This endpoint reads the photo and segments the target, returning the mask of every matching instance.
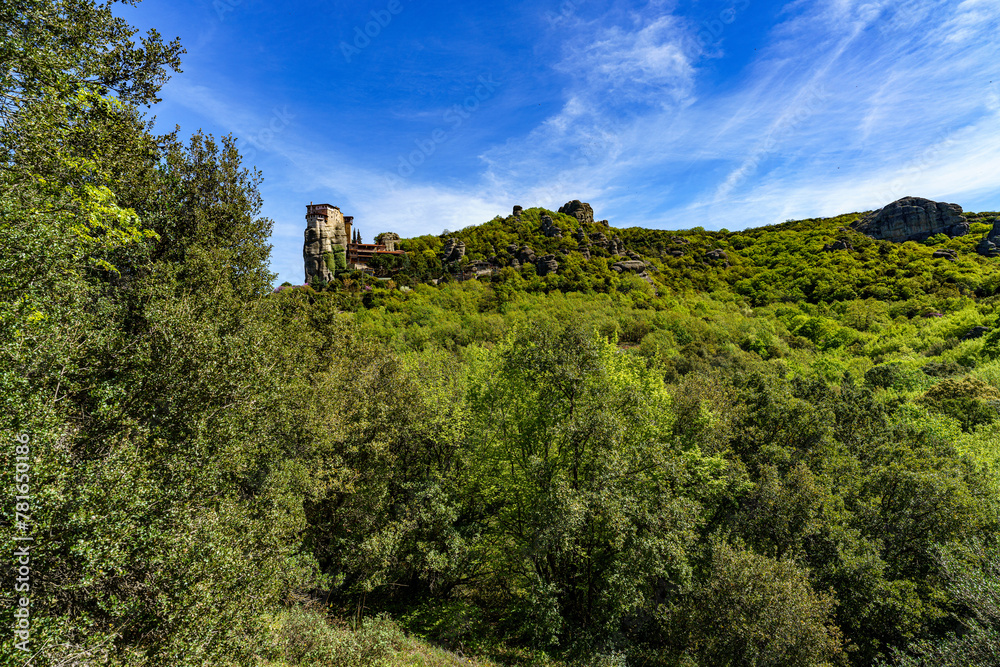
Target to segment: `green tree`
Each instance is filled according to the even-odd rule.
[[[477,506],[493,508],[489,522],[490,548],[485,556],[495,586],[515,592],[525,616],[525,631],[539,642],[606,642],[624,619],[644,608],[656,587],[682,583],[686,570],[686,551],[697,522],[696,504],[673,492],[681,469],[708,465],[693,451],[687,457],[671,446],[669,400],[659,379],[637,360],[617,354],[617,348],[584,329],[542,326],[512,338],[485,359],[471,386],[472,463],[469,478]]]

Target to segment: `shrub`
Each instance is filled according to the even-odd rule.
[[[1000,391],[980,380],[973,377],[967,377],[956,380],[948,379],[935,384],[918,402],[937,412],[956,419],[961,423],[963,430],[968,432],[977,425],[992,423],[1000,414]]]
[[[297,666],[334,667],[381,667],[389,665],[389,660],[402,641],[403,635],[396,625],[385,616],[363,619],[359,627],[353,630],[342,623],[338,624],[328,620],[320,610],[300,607],[296,607],[279,613],[270,626],[270,658],[274,660]]]
[[[905,390],[911,390],[916,388],[920,385],[921,379],[918,372],[898,362],[892,362],[876,366],[866,372],[864,377],[866,384],[874,388]]]
[[[722,543],[713,546],[710,574],[692,596],[686,617],[687,637],[685,654],[699,665],[785,665],[790,666],[830,664],[836,661],[843,655],[841,634],[830,618],[837,603],[830,595],[816,593],[810,586],[806,572],[790,561],[779,561]]]

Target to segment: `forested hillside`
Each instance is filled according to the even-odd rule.
[[[617,229],[594,223],[582,232],[617,236],[645,270],[615,270],[622,257],[595,246],[580,253],[576,218],[537,207],[448,234],[403,240],[404,258],[384,262],[377,277],[345,271],[325,285],[271,287],[269,221],[260,216],[259,174],[243,165],[233,137],[156,135],[144,115],[169,74],[179,72],[181,47],[152,34],[141,40],[103,5],[63,0],[3,5],[0,211],[0,484],[5,491],[0,536],[9,545],[31,544],[27,556],[4,557],[3,603],[13,623],[0,643],[2,665],[585,665],[605,667],[751,665],[991,665],[1000,651],[1000,485],[1000,260],[974,251],[998,214],[968,214],[970,234],[901,244],[871,239],[849,228],[860,213],[741,231]],[[533,264],[511,267],[511,244],[557,258],[558,270],[540,276]],[[466,280],[466,265],[493,257],[506,266],[494,274]],[[464,259],[442,262],[449,237],[465,243]],[[543,214],[564,230],[561,238],[544,234]]]

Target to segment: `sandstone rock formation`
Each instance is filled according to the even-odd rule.
[[[628,260],[614,263],[611,268],[620,274],[624,271],[643,272],[647,266],[644,262],[636,260]]]
[[[326,204],[314,205],[310,204],[307,208],[305,238],[303,252],[305,268],[305,281],[309,284],[319,280],[329,282],[333,276],[326,263],[326,257],[334,252],[338,245],[342,252],[347,247],[349,234],[343,214],[337,207]]]
[[[922,241],[932,236],[943,233],[951,237],[966,235],[969,230],[969,224],[962,215],[963,211],[962,206],[913,197],[905,197],[890,204],[852,225],[856,230],[876,239],[896,242],[915,241]]]
[[[841,250],[852,250],[854,249],[851,243],[848,239],[844,238],[845,239],[839,239],[833,243],[824,245],[823,250],[827,252]]]
[[[539,276],[544,276],[550,273],[555,273],[558,269],[559,264],[556,260],[554,255],[550,254],[538,259],[536,263],[536,269]]]
[[[562,232],[561,228],[555,225],[553,219],[548,215],[544,215],[541,217],[542,231],[546,237],[555,238],[562,238]]]
[[[723,249],[715,249],[705,254],[704,258],[706,262],[713,264],[720,265],[724,268],[729,268],[728,256]]]
[[[981,254],[988,257],[1000,257],[1000,218],[995,220],[993,229],[987,236],[983,238],[977,248],[977,251]]]
[[[393,232],[384,232],[376,237],[375,242],[378,244],[384,244],[386,250],[391,252],[398,250],[398,245],[401,240],[399,235]]]
[[[449,238],[442,251],[442,263],[448,263],[458,261],[464,257],[466,252],[466,247],[463,241],[457,241],[453,238]]]
[[[582,224],[594,224],[594,214],[593,209],[590,204],[582,202],[579,200],[573,200],[560,207],[558,212],[566,214],[575,217]]]
[[[534,251],[530,246],[524,245],[518,250],[516,250],[516,255],[515,259],[522,265],[530,263],[535,263],[536,259],[536,255]]]

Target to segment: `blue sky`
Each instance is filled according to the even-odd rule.
[[[282,281],[301,283],[305,204],[310,202],[338,204],[367,239],[389,229],[405,236],[453,230],[508,214],[514,204],[555,208],[571,199],[590,201],[597,215],[620,227],[738,229],[802,218],[873,209],[908,194],[953,202],[973,211],[1000,209],[1000,3],[995,0],[795,0],[786,3],[757,0],[548,0],[460,3],[406,0],[267,2],[263,0],[148,0],[119,12],[140,29],[156,27],[166,39],[180,36],[188,52],[154,112],[161,128],[239,136],[248,161],[263,171],[264,214],[274,220],[272,268]]]

